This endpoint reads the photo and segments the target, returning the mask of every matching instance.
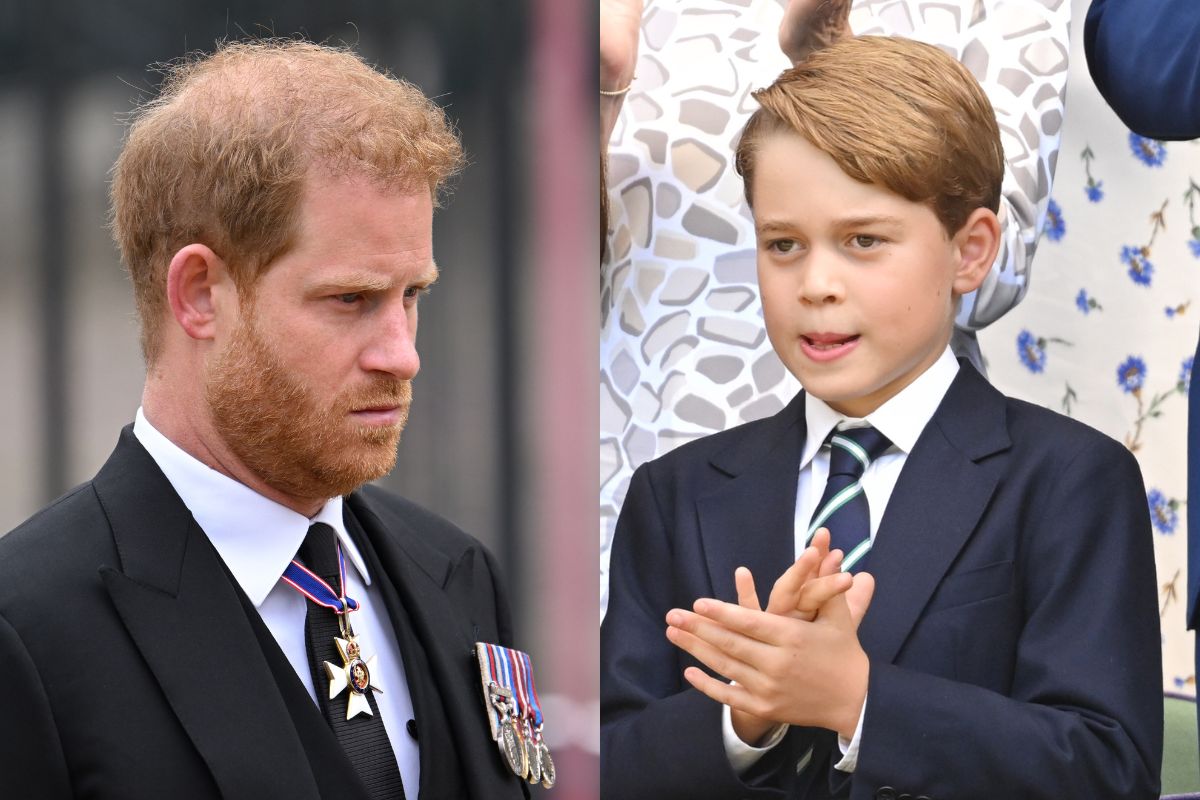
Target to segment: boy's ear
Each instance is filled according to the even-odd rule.
[[[968,218],[953,238],[957,267],[952,291],[959,296],[977,289],[993,266],[1000,244],[1000,224],[995,213],[985,208],[977,208]]]

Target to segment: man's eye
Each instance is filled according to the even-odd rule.
[[[874,247],[881,243],[881,239],[875,236],[860,234],[852,237],[852,241],[855,246],[862,249],[869,249]]]
[[[425,286],[410,286],[405,289],[404,296],[407,299],[416,299],[429,293],[429,287]]]
[[[363,293],[344,293],[336,296],[341,303],[348,304],[354,304],[363,299]]]
[[[780,239],[768,243],[768,248],[780,253],[788,253],[793,251],[796,247],[796,243],[794,240],[786,239]]]

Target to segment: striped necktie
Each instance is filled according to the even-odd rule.
[[[830,549],[841,549],[844,555],[841,569],[854,573],[864,569],[867,555],[871,547],[869,505],[861,484],[862,475],[869,464],[885,452],[891,445],[890,441],[876,429],[868,426],[841,430],[833,429],[828,440],[831,449],[828,481],[809,526],[806,542],[810,540],[819,527],[828,527],[831,536]]]

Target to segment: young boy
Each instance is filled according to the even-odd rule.
[[[821,51],[755,96],[760,104],[738,144],[737,161],[755,218],[763,315],[773,348],[805,389],[778,415],[694,442],[640,468],[632,479],[613,541],[609,610],[602,626],[602,794],[603,798],[1004,798],[1157,798],[1162,722],[1160,646],[1151,535],[1139,467],[1124,447],[1080,423],[1000,394],[947,348],[958,297],[979,286],[997,251],[1002,152],[990,103],[967,69],[935,48],[899,38],[859,37]],[[767,610],[759,610],[751,580],[773,588]],[[827,574],[839,562],[854,578]]]

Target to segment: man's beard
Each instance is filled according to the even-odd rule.
[[[253,309],[248,309],[227,347],[211,361],[206,381],[206,398],[219,436],[237,459],[268,485],[288,496],[307,499],[323,499],[347,494],[364,483],[387,474],[395,464],[397,447],[411,400],[411,381],[377,375],[363,386],[347,390],[331,400],[323,401],[308,387],[289,373],[252,321]],[[350,410],[399,406],[401,411],[398,423],[385,427],[357,425],[349,414]]]

